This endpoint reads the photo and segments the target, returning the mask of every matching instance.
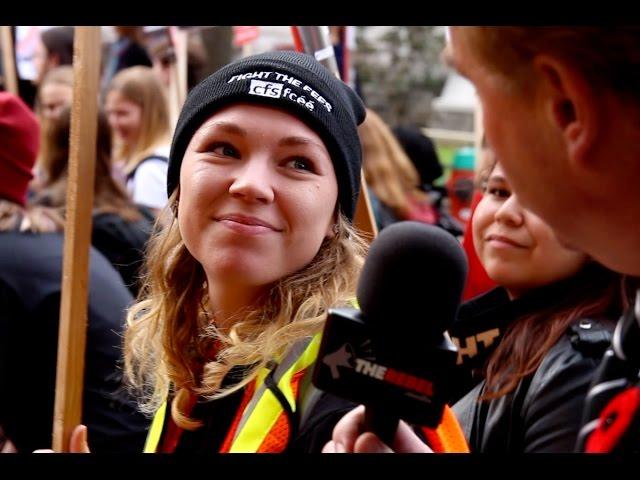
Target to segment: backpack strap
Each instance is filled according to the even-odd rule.
[[[166,156],[160,155],[150,155],[141,160],[135,167],[135,168],[126,175],[126,181],[128,181],[134,177],[137,170],[142,164],[148,161],[152,160],[156,160],[163,161],[163,162],[168,163],[168,159]]]

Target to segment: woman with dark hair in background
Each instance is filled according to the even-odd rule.
[[[500,164],[494,162],[483,182],[484,195],[474,213],[472,225],[476,252],[487,273],[500,287],[463,305],[458,320],[449,331],[457,344],[465,350],[458,351],[466,368],[473,364],[483,371],[484,380],[452,407],[464,428],[473,452],[573,452],[582,418],[581,408],[589,385],[601,358],[610,341],[615,321],[626,306],[626,295],[622,276],[600,265],[583,253],[561,244],[547,223],[522,206],[507,180]],[[471,332],[480,333],[475,352],[468,348]]]
[[[73,68],[70,64],[65,66],[56,67],[48,71],[39,85],[36,104],[36,112],[40,119],[40,121],[53,119],[59,117],[60,113],[66,108],[70,108],[72,103],[73,87]]]
[[[69,64],[51,69],[38,86],[35,105],[36,114],[40,123],[40,149],[34,170],[34,178],[30,185],[30,198],[35,195],[42,187],[45,177],[42,166],[43,158],[48,156],[47,151],[49,144],[47,140],[52,123],[67,109],[71,108],[73,92],[73,68]]]
[[[573,452],[582,419],[582,407],[588,388],[604,352],[610,342],[615,321],[626,306],[626,289],[621,276],[595,262],[585,254],[560,243],[549,226],[533,213],[521,206],[505,177],[500,164],[494,163],[484,182],[484,195],[473,216],[474,245],[480,260],[489,275],[500,287],[462,305],[458,318],[448,331],[458,347],[459,377],[450,378],[450,387],[456,386],[458,401],[453,408],[473,452]],[[361,406],[347,415],[339,422],[325,451],[335,451],[338,442],[344,451],[391,451],[374,434],[361,432],[358,426],[364,414]],[[404,425],[398,432],[394,449],[401,451],[428,451],[428,447]]]
[[[48,29],[42,32],[36,47],[34,58],[34,64],[36,71],[36,76],[34,83],[38,86],[47,73],[54,68],[65,65],[72,65],[73,59],[74,27],[68,26],[61,26]]]
[[[447,196],[447,188],[438,186],[433,183],[444,174],[435,144],[417,125],[402,125],[393,128],[393,132],[406,154],[413,164],[419,176],[419,188],[427,194],[431,205],[436,217],[435,225],[441,227],[459,238],[463,233],[463,225],[449,213],[448,208],[444,203]]]
[[[424,134],[419,127],[411,125],[401,125],[393,128],[392,130],[397,139],[400,143],[408,157],[412,162],[419,176],[421,189],[425,191],[430,191],[433,186],[434,181],[438,179],[444,173],[433,141]]]

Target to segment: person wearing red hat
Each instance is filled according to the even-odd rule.
[[[33,177],[31,170],[39,148],[39,128],[37,119],[21,100],[6,92],[0,92],[0,137],[2,141],[2,147],[0,151],[0,197],[22,206],[26,203],[27,186]]]
[[[50,445],[52,434],[58,331],[61,291],[64,222],[57,211],[49,208],[26,206],[27,192],[39,146],[39,128],[36,118],[22,100],[11,94],[0,91],[0,422],[2,451],[30,452]],[[120,391],[120,345],[125,311],[133,299],[117,272],[97,250],[91,248],[90,253],[88,322],[83,401],[83,421],[92,425],[92,443],[95,451],[120,452],[140,449],[148,426],[148,420],[136,411],[134,403]]]

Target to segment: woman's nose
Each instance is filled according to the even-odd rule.
[[[245,163],[237,172],[229,189],[229,193],[234,197],[243,199],[247,201],[268,203],[272,202],[275,196],[273,185],[273,176],[270,170],[267,162],[256,160],[250,160]]]
[[[522,208],[519,204],[516,195],[512,194],[502,204],[495,214],[495,218],[497,222],[506,224],[512,226],[518,226],[522,225],[524,218]]]

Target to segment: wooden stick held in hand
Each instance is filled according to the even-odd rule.
[[[68,452],[71,434],[75,427],[81,423],[86,333],[88,306],[89,255],[91,237],[95,167],[100,62],[100,27],[75,27],[73,68],[74,72],[73,102],[71,116],[70,149],[67,189],[67,211],[65,231],[62,286],[53,431],[53,449],[57,452]]]

